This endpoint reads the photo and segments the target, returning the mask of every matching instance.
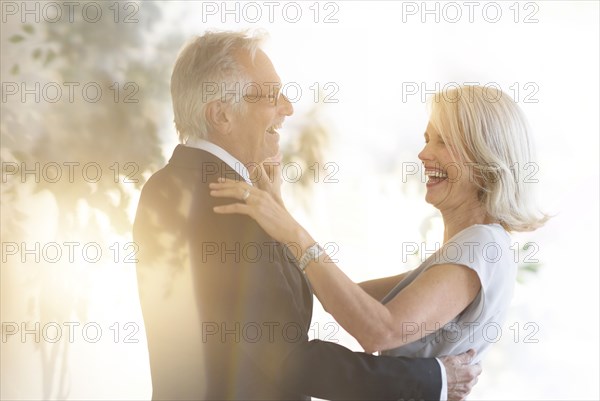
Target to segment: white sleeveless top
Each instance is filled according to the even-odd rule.
[[[477,273],[481,283],[481,289],[471,304],[450,322],[420,339],[391,350],[383,351],[382,355],[417,357],[435,357],[458,354],[473,348],[478,351],[474,363],[480,360],[483,353],[490,345],[498,341],[502,335],[502,324],[512,296],[516,279],[517,267],[514,254],[510,248],[510,237],[500,224],[473,225],[458,233],[414,270],[394,288],[390,292],[381,302],[385,304],[422,273],[435,265],[444,264],[460,264],[472,269]]]

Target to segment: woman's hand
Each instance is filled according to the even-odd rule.
[[[220,178],[218,183],[210,183],[211,196],[217,197],[238,199],[245,202],[214,207],[214,212],[222,214],[244,214],[251,217],[274,239],[285,244],[299,244],[301,251],[307,248],[314,242],[304,228],[290,215],[281,202],[277,201],[271,193],[242,181],[236,181]]]

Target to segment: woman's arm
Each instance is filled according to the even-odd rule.
[[[316,295],[325,308],[361,345],[369,353],[389,349],[415,341],[435,331],[453,319],[471,303],[479,291],[481,286],[477,273],[465,266],[452,264],[437,265],[423,273],[384,306],[346,276],[329,258],[326,254],[322,254],[317,260],[310,262],[304,271]],[[308,232],[267,192],[242,182],[224,180],[219,183],[211,184],[211,195],[218,197],[226,197],[242,200],[246,202],[215,207],[215,213],[238,213],[248,215],[256,220],[271,237],[283,243],[296,244],[289,250],[305,250],[315,242]],[[299,259],[302,255],[297,254],[295,258]]]
[[[312,262],[306,267],[305,272],[317,296],[327,312],[333,315],[340,325],[356,338],[367,353],[390,349],[415,341],[437,330],[450,321],[469,305],[480,290],[480,283],[477,274],[466,266],[450,264],[437,265],[423,273],[385,305],[373,298],[352,281],[324,254],[316,261]]]
[[[399,275],[388,277],[375,279],[358,283],[362,290],[364,291],[374,298],[381,301],[395,286],[407,276],[411,272],[406,272]]]

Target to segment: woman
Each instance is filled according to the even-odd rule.
[[[530,138],[523,112],[507,95],[491,88],[464,86],[436,95],[431,103],[430,120],[425,133],[425,148],[418,154],[428,177],[425,200],[441,211],[444,224],[443,246],[413,271],[396,276],[355,284],[330,260],[306,230],[295,221],[282,204],[278,188],[263,180],[259,184],[262,189],[244,183],[225,180],[212,184],[212,196],[237,198],[246,202],[216,207],[216,213],[240,213],[252,216],[274,239],[287,244],[296,244],[290,250],[296,249],[298,263],[324,307],[369,353],[380,351],[390,355],[429,357],[460,353],[472,348],[477,350],[477,359],[496,337],[496,331],[501,325],[512,296],[517,268],[510,246],[509,231],[530,231],[542,226],[548,217],[535,211],[519,169],[531,160]]]

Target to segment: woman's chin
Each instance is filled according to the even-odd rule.
[[[425,196],[425,202],[437,208],[438,208],[437,205],[438,205],[440,200],[438,195],[432,193],[428,190]]]

